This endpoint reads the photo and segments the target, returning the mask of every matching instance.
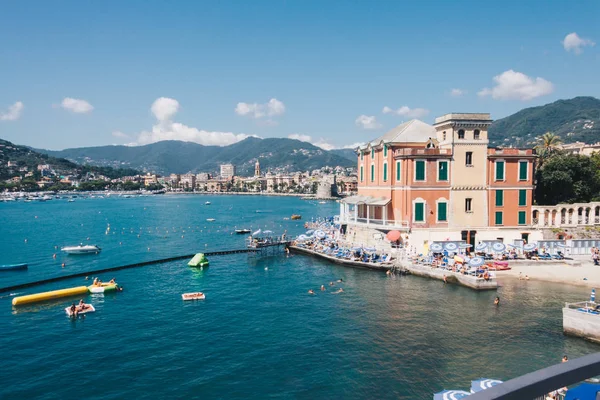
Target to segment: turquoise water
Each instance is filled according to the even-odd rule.
[[[71,299],[13,310],[10,297],[0,298],[0,346],[3,354],[0,372],[0,398],[80,399],[163,398],[253,399],[266,398],[380,398],[427,399],[442,388],[468,388],[470,380],[482,377],[506,379],[555,363],[566,353],[571,358],[600,350],[599,346],[561,335],[561,307],[563,302],[587,299],[589,290],[554,284],[509,280],[501,281],[499,309],[492,305],[495,292],[481,293],[417,277],[390,277],[378,272],[349,269],[299,255],[253,259],[244,254],[212,257],[210,267],[202,272],[188,268],[184,261],[120,271],[101,279],[115,278],[126,288],[122,293],[86,297],[98,310],[82,320],[70,321],[63,312]],[[337,203],[319,204],[298,199],[221,196],[160,196],[128,199],[83,199],[71,204],[59,199],[44,203],[0,204],[0,263],[30,262],[29,271],[0,273],[0,287],[65,274],[200,251],[243,247],[243,237],[231,233],[236,226],[295,234],[303,231],[301,222],[282,219],[298,212],[305,218],[335,214]],[[98,256],[64,256],[54,248],[83,242],[97,244],[104,250]],[[30,293],[90,283],[82,278],[78,278],[21,291]],[[320,292],[319,285],[342,278],[344,293]],[[181,292],[205,291],[206,301],[183,303]],[[318,291],[314,297],[306,293],[310,287]]]

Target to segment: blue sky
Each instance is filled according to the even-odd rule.
[[[376,137],[413,116],[431,123],[435,117],[448,112],[490,112],[495,120],[524,108],[582,95],[600,96],[600,43],[600,1],[332,1],[125,1],[81,2],[11,1],[2,3],[0,27],[0,138],[31,146],[51,149],[112,144],[142,144],[165,139],[193,140],[203,144],[228,144],[252,134],[262,137],[296,137],[327,147],[341,147]]]

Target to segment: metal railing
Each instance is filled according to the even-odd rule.
[[[469,400],[512,400],[543,399],[545,395],[561,388],[578,383],[600,374],[600,352],[599,352],[552,366],[515,378],[493,387],[473,394],[469,396]]]

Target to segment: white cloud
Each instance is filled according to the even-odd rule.
[[[138,136],[137,144],[147,144],[165,140],[178,140],[194,142],[204,145],[214,145],[223,146],[235,143],[253,135],[239,134],[235,134],[231,132],[208,131],[199,129],[177,122],[171,121],[179,109],[179,102],[174,99],[162,97],[154,101],[151,107],[151,111],[157,120],[151,131],[143,131]]]
[[[280,101],[275,98],[271,98],[268,102],[263,104],[253,103],[246,103],[242,102],[238,103],[235,109],[235,113],[241,116],[247,116],[252,118],[259,119],[265,117],[272,117],[282,115],[285,111],[285,107],[284,103]]]
[[[412,109],[407,106],[403,106],[395,110],[387,106],[385,106],[382,111],[385,114],[391,114],[413,118],[419,118],[424,116],[428,114],[429,110],[422,108],[416,108]]]
[[[345,149],[354,149],[363,145],[365,143],[363,142],[358,142],[348,145],[346,145],[341,148]]]
[[[501,99],[505,100],[510,99],[525,101],[549,94],[554,91],[554,86],[551,82],[539,77],[533,78],[519,72],[512,70],[508,70],[499,75],[495,76],[493,79],[496,84],[493,88],[484,88],[477,94],[482,97],[490,96],[494,99]]]
[[[291,134],[287,136],[290,139],[294,139],[310,143],[325,150],[331,150],[337,148],[332,144],[328,143],[325,139],[321,138],[313,141],[313,139],[310,135],[300,134]]]
[[[12,105],[8,107],[7,111],[3,112],[0,111],[0,121],[13,121],[19,119],[22,113],[24,106],[24,105],[21,101],[17,101]]]
[[[588,47],[592,47],[596,44],[592,40],[580,37],[574,32],[567,35],[562,42],[564,49],[568,52],[572,51],[579,56],[583,51],[583,47],[590,46]]]
[[[113,137],[120,138],[129,138],[129,135],[126,134],[120,131],[113,131],[112,134]]]
[[[61,103],[61,107],[69,111],[76,113],[87,113],[91,112],[94,108],[90,103],[84,100],[80,99],[70,98],[68,97],[63,99]]]
[[[382,125],[376,121],[376,117],[374,116],[361,115],[355,120],[355,124],[363,129],[369,130],[378,129],[382,127]]]
[[[451,88],[450,95],[453,97],[462,97],[465,93],[466,95],[466,91],[457,88],[453,88],[452,90]]]

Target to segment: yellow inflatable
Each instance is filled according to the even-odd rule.
[[[85,295],[89,293],[87,286],[81,286],[77,287],[52,291],[29,295],[17,297],[13,298],[12,305],[15,306],[50,300],[66,297],[80,295]]]

